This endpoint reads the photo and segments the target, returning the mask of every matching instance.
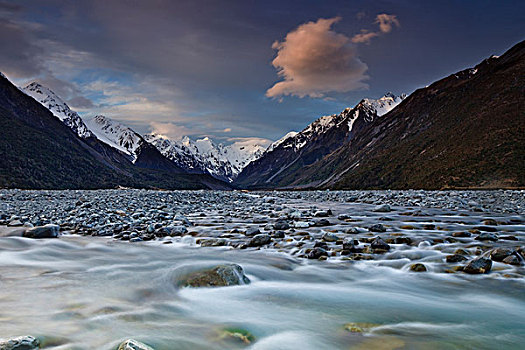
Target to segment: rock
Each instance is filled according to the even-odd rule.
[[[324,249],[320,247],[316,247],[309,252],[307,256],[308,259],[318,259],[324,256],[325,257],[329,256],[328,255],[328,252]]]
[[[381,224],[374,224],[368,228],[370,232],[386,232],[386,228]]]
[[[326,211],[324,210],[320,210],[314,213],[315,218],[316,217],[327,217],[331,215],[332,215],[332,214],[330,210]]]
[[[496,227],[488,226],[478,226],[473,229],[476,229],[480,231],[489,232],[496,232],[498,231]]]
[[[484,232],[480,234],[474,239],[481,241],[496,241],[498,240],[498,236],[496,234],[489,232]]]
[[[356,240],[346,240],[348,241],[344,241],[342,246],[343,250],[347,251],[350,253],[361,253],[363,249],[356,246],[360,243]]]
[[[251,237],[255,236],[261,233],[258,227],[251,227],[247,229],[245,233],[246,236]]]
[[[504,263],[512,265],[519,265],[521,264],[521,260],[515,255],[512,255],[508,256],[504,259],[501,261]]]
[[[23,225],[23,224],[20,220],[16,219],[15,220],[11,220],[7,225],[7,226],[12,227],[24,226]]]
[[[464,272],[471,274],[478,274],[489,273],[491,269],[492,265],[492,260],[486,258],[480,257],[469,262],[463,269]]]
[[[372,210],[375,212],[390,212],[391,210],[390,206],[388,204],[385,204],[377,206]]]
[[[415,263],[410,266],[410,271],[417,272],[426,272],[427,270],[426,266],[424,264],[420,263]]]
[[[453,238],[454,237],[461,238],[471,237],[471,233],[469,232],[456,232],[452,233]]]
[[[57,225],[52,224],[48,224],[43,226],[39,226],[27,229],[23,234],[23,237],[30,238],[38,239],[47,238],[57,238],[58,236],[60,227]]]
[[[370,323],[358,322],[352,322],[344,325],[344,329],[350,332],[355,333],[362,333],[370,331],[373,328],[380,326],[379,324]]]
[[[154,350],[153,348],[145,344],[132,339],[128,339],[120,344],[117,350]]]
[[[179,279],[178,285],[182,287],[217,287],[249,284],[250,280],[245,276],[243,268],[239,265],[235,264],[221,264],[223,265],[218,265],[209,269],[202,270],[189,273]]]
[[[285,221],[278,221],[274,223],[273,228],[276,230],[286,230],[290,228],[290,225]]]
[[[502,247],[494,249],[490,252],[490,258],[494,261],[502,262],[503,260],[514,253],[514,250],[507,248],[500,248]]]
[[[298,221],[300,222],[295,222],[294,225],[295,228],[309,228],[310,224],[307,222],[302,222]]]
[[[324,241],[331,242],[335,242],[340,239],[339,238],[339,237],[333,233],[329,232],[327,232],[323,234],[322,238]]]
[[[337,218],[339,219],[337,220],[344,220],[349,219],[352,217],[348,214],[346,214],[342,213],[344,214],[339,214]]]
[[[320,227],[332,225],[331,224],[327,219],[319,219],[314,221],[314,226]]]
[[[248,345],[255,341],[256,339],[250,332],[244,329],[238,328],[227,328],[218,333],[218,340],[223,341],[242,343],[245,345]]]
[[[179,225],[177,226],[172,226],[168,228],[171,236],[179,236],[184,234],[188,232],[187,228],[185,226]]]
[[[447,255],[446,258],[446,262],[451,263],[455,263],[467,260],[467,259],[465,256],[457,254],[452,254],[454,255]]]
[[[372,241],[371,246],[371,248],[375,250],[387,251],[390,250],[390,246],[379,237],[377,237]]]
[[[486,219],[482,221],[484,225],[492,226],[496,226],[498,225],[496,220],[492,219]]]
[[[345,232],[348,234],[358,234],[360,233],[358,228],[356,227],[352,227],[348,229]]]
[[[271,235],[273,238],[277,238],[278,239],[283,238],[285,237],[285,233],[282,231],[276,231],[271,234]]]
[[[248,246],[252,247],[256,247],[265,245],[270,243],[272,240],[269,234],[257,234],[252,238],[248,244]]]
[[[23,336],[7,339],[0,339],[0,350],[31,350],[40,348],[40,341],[34,337],[29,335],[25,335],[27,336]]]
[[[213,247],[224,246],[229,242],[225,239],[219,238],[220,239],[215,238],[211,238],[209,239],[204,239],[199,242],[202,247]]]

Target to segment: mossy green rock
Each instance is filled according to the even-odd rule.
[[[218,338],[222,341],[241,343],[248,345],[255,341],[256,339],[250,332],[244,329],[240,328],[236,328],[232,327],[233,328],[226,328],[219,332]]]
[[[351,323],[347,323],[344,325],[344,329],[350,332],[355,333],[362,333],[370,331],[373,328],[380,326],[379,324],[360,322],[349,322]]]
[[[218,287],[238,285],[249,284],[250,280],[245,276],[243,268],[239,265],[235,264],[222,264],[208,269],[191,272],[183,276],[179,279],[178,285],[182,287]]]

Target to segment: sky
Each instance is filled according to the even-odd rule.
[[[498,55],[525,38],[525,1],[427,1],[279,0],[203,1],[199,0],[97,1],[0,1],[0,71],[19,86],[35,80],[49,87],[85,118],[101,113],[122,122],[142,133],[155,132],[174,138],[189,136],[194,139],[206,136],[223,143],[255,141],[265,145],[292,130],[299,131],[320,116],[338,113],[365,98],[378,98],[390,91],[396,94],[409,93],[457,71],[473,66],[493,54]]]

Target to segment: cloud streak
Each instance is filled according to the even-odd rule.
[[[379,25],[379,31],[375,32],[371,32],[363,28],[360,33],[353,36],[351,40],[352,42],[357,44],[360,43],[370,43],[371,39],[387,33],[391,32],[394,26],[399,27],[400,24],[396,16],[383,13],[384,14],[378,14],[375,19],[374,23]]]
[[[291,95],[301,97],[322,97],[329,92],[344,92],[366,88],[367,84],[363,82],[368,78],[365,73],[369,67],[358,58],[356,48],[351,44],[351,39],[343,34],[335,32],[331,27],[340,20],[340,16],[326,19],[321,18],[315,22],[309,22],[301,25],[294,30],[288,33],[282,42],[275,41],[272,48],[277,50],[277,55],[272,62],[278,73],[284,80],[277,83],[267,90],[266,96],[273,97]]]

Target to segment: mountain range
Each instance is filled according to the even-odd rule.
[[[235,142],[229,145],[217,144],[207,137],[195,140],[185,137],[177,141],[160,134],[140,134],[122,123],[101,115],[83,119],[50,89],[36,82],[18,89],[2,74],[0,78],[0,121],[2,125],[0,143],[0,187],[39,188],[113,188],[119,186],[148,188],[185,189],[351,189],[422,188],[426,189],[523,187],[525,183],[524,127],[525,99],[525,42],[520,42],[500,57],[492,56],[474,67],[458,72],[414,92],[408,96],[389,93],[378,99],[365,99],[337,114],[320,117],[299,132],[290,132],[266,148],[257,142]]]
[[[388,104],[378,106],[366,100],[361,101],[354,109],[346,110],[339,115],[317,120],[317,128],[308,128],[296,135],[288,135],[256,161],[249,164],[237,178],[237,185],[248,188],[385,189],[507,188],[521,188],[525,186],[525,40],[514,46],[500,57],[492,56],[474,67],[458,72],[414,92],[390,109],[397,99]]]

